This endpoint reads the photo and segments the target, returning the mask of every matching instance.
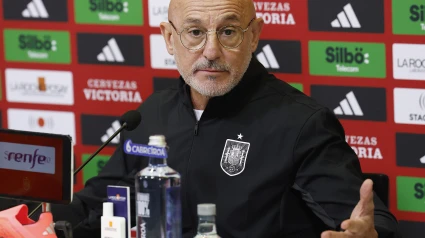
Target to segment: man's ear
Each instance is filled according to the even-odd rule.
[[[261,32],[264,24],[264,22],[262,18],[256,18],[252,23],[252,31],[253,37],[251,43],[251,51],[254,52],[256,51],[259,41]]]
[[[174,54],[173,42],[172,31],[172,27],[170,23],[165,22],[161,22],[160,24],[160,28],[162,36],[163,36],[166,43],[166,47],[169,54],[172,55]]]

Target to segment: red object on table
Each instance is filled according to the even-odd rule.
[[[39,220],[36,222],[29,218],[28,217],[28,207],[25,205],[19,205],[0,212],[0,237],[17,238],[57,238],[54,230],[53,217],[51,213],[47,212],[41,214]]]

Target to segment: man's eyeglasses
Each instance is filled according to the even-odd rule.
[[[172,26],[176,32],[180,37],[180,41],[184,47],[190,50],[198,50],[205,46],[207,39],[207,35],[211,32],[215,32],[217,36],[219,43],[225,48],[229,49],[236,48],[242,43],[244,38],[244,34],[248,29],[250,25],[255,18],[254,16],[251,20],[245,30],[238,26],[225,26],[221,28],[217,31],[211,30],[207,31],[198,27],[188,27],[179,32],[177,30],[173,23],[169,21]]]

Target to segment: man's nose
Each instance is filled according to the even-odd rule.
[[[219,59],[222,53],[221,51],[222,49],[221,45],[218,40],[217,35],[215,31],[210,31],[212,32],[207,32],[207,37],[205,45],[203,52],[204,57],[209,60],[214,60]]]

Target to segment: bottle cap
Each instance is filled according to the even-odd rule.
[[[161,135],[153,135],[149,137],[149,141],[148,145],[150,145],[160,147],[166,147],[166,145],[165,136]]]
[[[113,209],[113,203],[111,202],[104,202],[103,205],[103,216],[106,217],[112,217],[114,216]]]
[[[203,216],[211,216],[216,215],[216,205],[214,204],[198,204],[197,207],[197,211],[198,215]]]

